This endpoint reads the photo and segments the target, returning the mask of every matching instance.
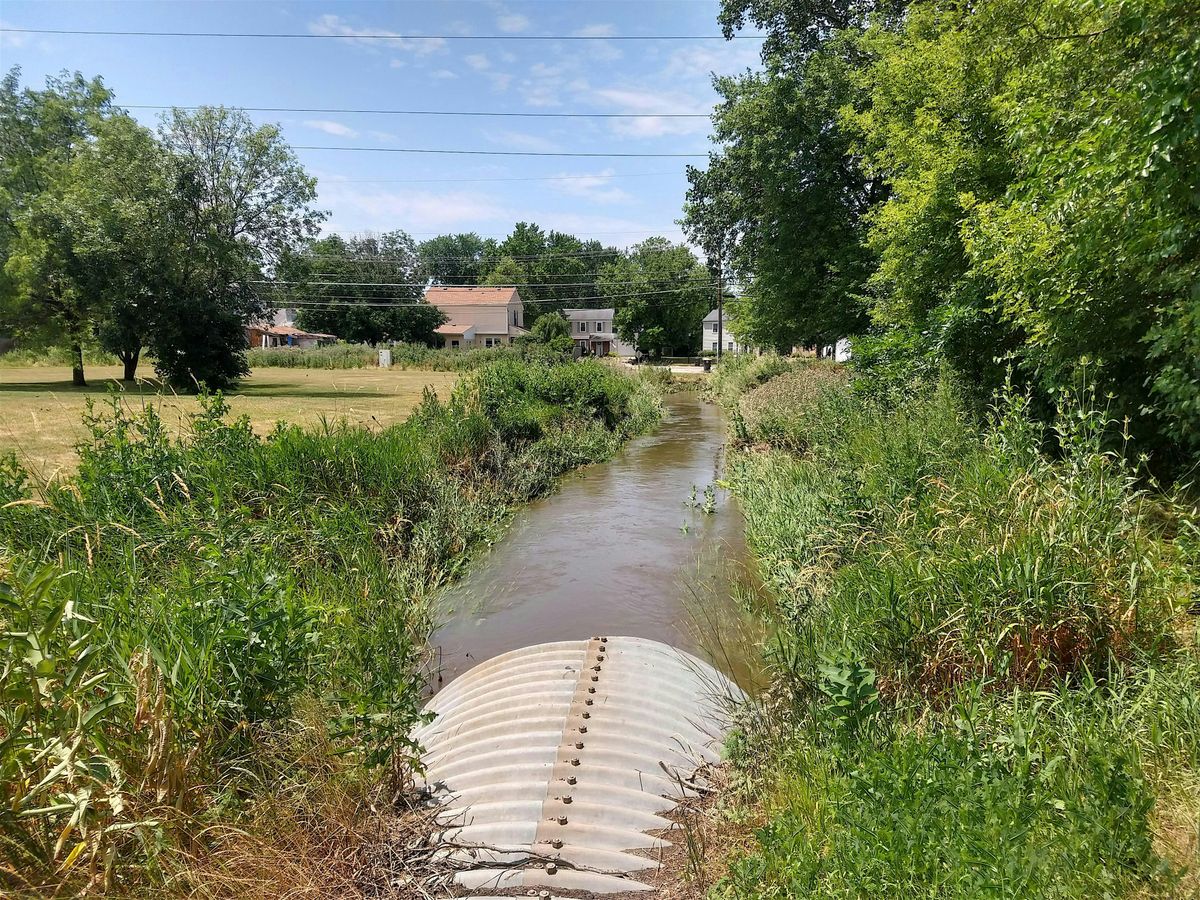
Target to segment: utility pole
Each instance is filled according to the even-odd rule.
[[[717,357],[719,361],[722,357],[724,341],[723,322],[723,266],[720,259],[718,259],[717,280],[717,308],[718,316],[717,320],[718,330]]]

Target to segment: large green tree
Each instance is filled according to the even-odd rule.
[[[497,256],[497,245],[494,239],[481,237],[474,232],[440,235],[420,243],[417,249],[423,269],[433,283],[451,285],[471,285],[480,284],[495,263]]]
[[[19,70],[13,68],[0,84],[0,250],[4,256],[0,283],[0,330],[9,331],[30,345],[60,344],[71,348],[73,384],[85,385],[82,348],[91,335],[92,320],[101,300],[89,288],[97,262],[93,222],[89,221],[84,194],[104,185],[79,183],[81,158],[92,154],[98,128],[114,114],[111,93],[99,79],[87,80],[78,74],[48,79],[44,91],[19,87]]]
[[[783,2],[779,0],[733,0],[724,4],[721,22],[727,38],[749,22],[767,33],[761,72],[718,78],[714,83],[722,99],[712,114],[716,147],[704,169],[690,168],[684,225],[692,241],[702,247],[714,269],[718,264],[746,286],[745,296],[733,310],[733,330],[752,343],[788,349],[794,345],[826,344],[866,328],[865,282],[873,270],[873,255],[865,243],[866,213],[886,195],[882,179],[864,171],[839,111],[860,93],[853,76],[863,56],[857,44],[868,13],[882,4],[848,2]]]
[[[994,281],[971,264],[964,228],[977,205],[1001,197],[1013,177],[1010,156],[994,100],[1008,62],[1005,51],[969,24],[972,12],[958,4],[913,4],[899,29],[876,24],[859,41],[866,62],[856,76],[863,93],[855,109],[843,111],[844,125],[854,136],[868,172],[886,181],[890,194],[870,215],[869,245],[878,256],[878,268],[871,278],[870,314],[878,330],[878,340],[856,348],[860,367],[932,372],[945,365],[982,405],[1002,382],[1009,357],[1021,344],[1021,332],[999,314],[993,301]]]
[[[702,320],[716,302],[715,288],[709,273],[687,246],[673,244],[663,236],[646,240],[632,248],[628,254],[606,265],[599,276],[598,290],[616,309],[614,327],[623,340],[633,343],[639,351],[654,356],[687,355],[699,351]]]
[[[520,222],[515,225],[512,233],[497,246],[498,257],[481,282],[487,284],[518,284],[523,299],[530,304],[526,321],[535,322],[538,316],[576,306],[597,294],[598,272],[621,255],[618,251],[595,240],[584,241],[572,235],[554,231],[547,232],[535,224]]]
[[[1111,398],[1113,414],[1130,417],[1137,433],[1171,452],[1200,450],[1200,150],[1200,31],[1195,4],[1178,0],[1137,0],[1094,4],[1071,0],[1051,0],[1033,7],[1009,0],[983,7],[962,29],[987,50],[1001,74],[990,101],[1000,121],[1012,171],[1011,184],[1001,197],[979,197],[962,225],[973,271],[991,280],[995,309],[1025,336],[1017,360],[1047,394],[1085,377]]]
[[[225,387],[247,373],[245,328],[268,314],[268,299],[260,284],[265,276],[314,237],[324,214],[313,208],[316,186],[274,125],[255,126],[243,111],[206,107],[193,111],[174,109],[161,129],[161,139],[172,160],[181,246],[170,274],[169,296],[164,299],[149,340],[159,373],[176,386],[190,390],[202,384],[212,388]]]
[[[297,277],[279,294],[281,304],[299,306],[299,324],[306,329],[330,333],[348,341],[374,344],[388,341],[433,344],[435,328],[446,319],[438,308],[423,302],[426,277],[425,262],[409,234],[400,231],[348,239],[335,235],[321,239],[287,269]]]

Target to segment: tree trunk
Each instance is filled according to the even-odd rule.
[[[128,382],[134,381],[136,377],[136,372],[140,355],[140,348],[132,351],[124,351],[119,354],[124,366],[123,381]]]
[[[71,344],[72,364],[72,382],[74,386],[86,387],[86,381],[84,376],[82,348],[80,343],[75,342]]]

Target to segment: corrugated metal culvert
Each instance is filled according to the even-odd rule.
[[[426,786],[440,802],[438,841],[447,857],[462,867],[454,879],[462,887],[476,893],[536,889],[557,894],[626,892],[650,889],[638,875],[657,865],[649,853],[669,843],[649,834],[671,826],[666,814],[691,790],[698,765],[716,760],[733,705],[744,697],[734,684],[702,660],[658,642],[630,637],[598,637],[590,640],[548,643],[506,653],[478,665],[441,691],[426,708],[437,717],[417,733],[426,749]]]

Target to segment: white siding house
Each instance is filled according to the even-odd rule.
[[[717,353],[719,340],[723,341],[722,352],[733,353],[740,353],[749,352],[752,348],[740,342],[730,331],[728,317],[724,322],[723,336],[718,321],[718,309],[713,309],[705,317],[702,322],[701,333],[701,352]]]
[[[637,353],[633,346],[621,340],[614,330],[613,321],[615,311],[612,307],[601,309],[564,309],[563,313],[570,323],[572,338],[577,346],[587,353],[593,355],[607,355],[611,353],[623,357],[632,357]]]

